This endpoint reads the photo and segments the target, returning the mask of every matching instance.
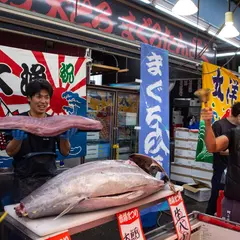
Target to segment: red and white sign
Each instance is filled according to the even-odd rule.
[[[182,196],[180,192],[178,192],[178,193],[172,196],[168,197],[168,201],[173,219],[173,220],[178,237],[179,240],[190,240],[191,234],[191,228],[188,216],[184,203]]]
[[[48,238],[45,240],[71,240],[71,239],[70,235],[68,231],[61,233]]]
[[[117,214],[118,223],[120,234],[122,240],[146,240],[142,229],[142,225],[141,223],[139,210],[136,208],[135,208]]]

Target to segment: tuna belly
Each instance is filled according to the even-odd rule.
[[[101,196],[87,199],[73,209],[72,208],[71,213],[74,213],[87,212],[115,207],[128,204],[136,201],[152,194],[153,193],[152,191],[139,190],[116,195],[108,196]]]

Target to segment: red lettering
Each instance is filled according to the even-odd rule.
[[[21,8],[27,10],[31,10],[32,4],[32,0],[24,0],[23,3],[19,3],[19,4],[12,3],[12,1],[10,1],[10,5],[16,7]],[[5,3],[9,2],[7,1],[9,0],[0,0],[0,2]],[[21,0],[20,2],[22,2]]]
[[[180,52],[180,50],[182,47],[184,48],[183,44],[181,44],[181,41],[178,45],[177,43],[176,54],[179,54]],[[183,39],[182,34],[183,33],[179,32],[179,39],[182,40]],[[181,47],[181,48],[180,48],[180,47]]]
[[[195,37],[192,39],[192,43],[195,45],[196,45],[196,41],[197,41],[197,45],[198,47],[202,47],[202,49],[205,44],[202,43],[204,42],[200,39],[197,40]],[[209,62],[209,61],[206,55],[202,55],[201,58],[203,61],[208,62]],[[199,48],[198,51],[198,53],[202,50]]]
[[[137,32],[136,30],[136,35],[142,42],[147,43],[148,43],[148,39],[145,37],[146,35],[144,32],[145,28],[142,28],[145,27],[151,27],[152,23],[152,21],[149,17],[148,19],[143,18],[143,22],[142,27],[141,27],[138,27]]]
[[[87,8],[89,7],[87,6],[92,7],[90,1],[91,0],[85,0],[82,2],[78,1],[77,10],[77,15],[75,19],[76,22],[78,22],[78,18],[83,19],[87,18],[88,20],[89,18],[89,22],[84,22],[80,24],[86,27],[92,28],[92,24],[91,24],[89,16],[91,16],[93,12],[94,11],[90,8]]]
[[[57,18],[57,15],[59,15],[61,19],[65,21],[69,21],[73,19],[74,19],[75,11],[74,12],[75,6],[72,2],[68,1],[71,3],[68,7],[69,7],[73,8],[71,12],[70,20],[68,17],[64,9],[63,8],[63,4],[66,4],[66,0],[57,0],[59,1],[46,0],[46,3],[50,5],[51,7],[51,8],[47,14],[48,16],[52,17]]]
[[[112,11],[108,3],[107,2],[103,2],[99,4],[96,8],[104,12],[105,13],[101,13],[93,19],[92,24],[93,27],[105,32],[112,33],[113,29],[113,24],[112,20],[108,17],[112,15]],[[103,23],[108,26],[105,28],[103,28],[99,27],[101,23]],[[106,13],[110,15],[103,14]]]
[[[153,34],[150,39],[150,44],[155,46],[159,48],[161,48],[162,42],[162,38],[159,33],[157,33],[157,32]],[[155,23],[153,27],[154,30],[161,32],[161,26],[157,23]],[[156,40],[156,44],[155,42]]]
[[[135,40],[134,36],[133,36],[132,32],[135,31],[136,27],[134,24],[128,23],[123,22],[122,25],[125,30],[122,31],[121,36],[124,38],[126,38],[130,40]],[[136,18],[129,10],[129,15],[125,17],[126,16],[121,17],[129,21],[134,22],[135,22]]]

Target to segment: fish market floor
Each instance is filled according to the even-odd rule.
[[[113,221],[103,225],[84,232],[77,234],[79,235],[72,236],[72,240],[80,240],[78,239],[85,240],[104,240],[108,239],[115,240],[120,240],[118,228],[117,221]],[[207,206],[207,202],[204,202],[200,203],[190,198],[183,195],[183,196],[188,213],[190,213],[194,211],[198,211],[204,213]],[[172,219],[171,215],[169,211],[165,211],[162,215],[160,219],[159,224],[162,225],[166,224],[172,221]],[[157,226],[153,228],[144,228],[144,232],[147,232],[157,227]]]

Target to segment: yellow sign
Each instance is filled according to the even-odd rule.
[[[233,73],[226,69],[209,63],[203,63],[202,82],[202,87],[211,89],[210,99],[208,103],[209,107],[212,107],[214,114],[214,121],[227,117],[231,114],[231,107],[233,103],[240,100],[239,90],[239,86],[240,80]]]

